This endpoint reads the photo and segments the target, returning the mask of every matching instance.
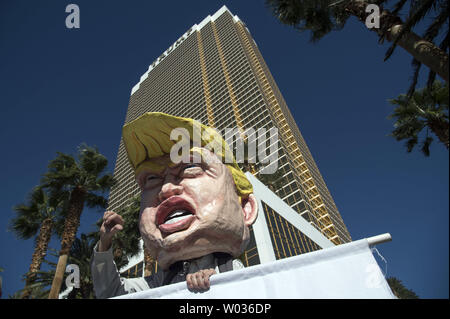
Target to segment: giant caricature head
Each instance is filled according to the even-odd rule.
[[[135,172],[136,179],[141,189],[141,206],[139,228],[146,247],[162,268],[166,269],[176,261],[197,258],[215,252],[224,252],[236,257],[242,253],[249,240],[249,227],[256,219],[258,209],[252,186],[234,160],[225,161],[225,156],[228,146],[216,131],[193,120],[154,112],[145,114],[123,127],[123,139],[129,160]],[[202,134],[201,145],[189,148],[189,161],[184,160],[178,163],[171,162],[170,152],[176,141],[170,139],[172,129],[181,128],[189,134],[188,142],[192,140],[194,132],[194,125],[198,125],[209,134]],[[215,143],[214,149],[208,146]]]

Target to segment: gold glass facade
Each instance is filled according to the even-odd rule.
[[[268,225],[271,236],[272,244],[277,259],[280,259],[314,251],[322,248],[287,221],[269,206],[264,203],[262,209]]]
[[[147,72],[131,95],[125,122],[129,122],[145,112],[158,111],[178,116],[189,117],[216,128],[223,133],[225,128],[238,128],[242,133],[246,128],[277,127],[279,139],[278,158],[278,169],[282,174],[278,182],[282,186],[274,191],[277,195],[335,244],[350,242],[351,238],[335,204],[304,140],[273,78],[245,24],[227,10],[221,10],[212,17],[208,17],[200,24],[193,27],[158,59]],[[119,148],[114,175],[119,183],[111,190],[108,209],[117,211],[126,206],[134,195],[138,195],[139,191],[125,153],[123,142],[121,140]],[[314,243],[308,248],[302,249],[291,241],[296,248],[285,256],[313,250]],[[285,225],[291,232],[290,236],[300,239],[301,235]],[[253,172],[258,176],[259,171]]]

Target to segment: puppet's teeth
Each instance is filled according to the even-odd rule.
[[[183,210],[177,210],[168,215],[164,223],[166,224],[170,224],[182,219],[190,215],[192,215],[189,211]]]
[[[177,222],[183,219],[188,218],[191,214],[187,215],[184,215],[176,217],[174,217],[170,219],[165,221],[164,224],[172,224]]]

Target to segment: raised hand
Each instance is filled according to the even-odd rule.
[[[98,251],[101,252],[108,250],[112,244],[112,240],[115,234],[123,229],[124,220],[120,215],[112,211],[108,211],[104,213],[103,222],[100,228],[100,242],[98,247]]]

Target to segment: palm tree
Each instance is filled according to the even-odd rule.
[[[442,0],[416,0],[411,2],[410,8],[408,16],[399,33],[393,41],[391,46],[386,53],[385,60],[387,60],[392,54],[397,45],[404,35],[411,32],[412,28],[424,19],[429,17],[431,10],[437,14],[429,20],[431,20],[423,35],[423,39],[429,42],[433,42],[442,35],[438,46],[441,51],[439,54],[446,53],[449,46],[448,19],[449,20],[448,1]],[[411,84],[407,94],[409,98],[411,97],[416,87],[418,81],[419,73],[422,63],[414,56],[412,63],[414,71]],[[428,76],[427,87],[430,89],[436,77],[436,72],[431,68]],[[406,2],[405,0],[404,0],[397,3],[393,13],[396,15],[402,9]],[[448,83],[448,54],[443,58],[447,60],[447,78],[443,77]],[[447,31],[446,33],[442,32],[445,30]]]
[[[14,207],[16,215],[10,222],[9,228],[13,232],[21,239],[29,239],[38,234],[35,240],[35,247],[28,273],[26,275],[26,283],[21,298],[28,299],[32,290],[27,288],[33,283],[36,277],[36,272],[40,270],[42,263],[47,252],[49,242],[53,233],[59,229],[60,230],[63,223],[63,219],[60,212],[61,206],[61,202],[57,202],[54,198],[49,198],[43,188],[38,186],[33,189],[30,196],[27,204],[20,204]]]
[[[132,257],[140,252],[140,244],[141,238],[139,229],[140,199],[140,194],[132,198],[130,204],[118,213],[123,217],[124,221],[123,230],[116,234],[113,240],[115,262],[120,268],[128,263],[128,258]],[[144,276],[148,276],[152,274],[156,261],[144,246],[143,248],[144,252]]]
[[[431,69],[429,83],[433,82],[435,74],[439,74],[447,83],[449,70],[447,50],[449,46],[448,23],[449,16],[448,9],[448,0],[429,0],[411,1],[411,7],[407,19],[404,23],[397,15],[405,6],[407,0],[397,0],[393,7],[392,12],[381,7],[390,1],[384,0],[371,1],[361,0],[266,0],[266,4],[273,13],[282,23],[292,26],[300,31],[311,30],[311,41],[315,42],[333,30],[341,30],[350,16],[354,16],[365,24],[368,14],[365,10],[369,4],[376,4],[380,6],[380,27],[370,29],[378,34],[380,42],[387,40],[393,43],[386,53],[385,60],[389,58],[397,45],[409,52],[414,58],[415,74],[422,63],[426,65]],[[427,28],[423,38],[413,32],[412,28],[432,12],[435,14]],[[433,42],[440,34],[443,38],[439,45],[435,45]],[[413,81],[414,88],[417,81],[417,75]],[[441,31],[446,32],[443,36]]]
[[[271,174],[258,174],[258,179],[270,189],[271,191],[276,192],[276,190],[281,188],[284,186],[283,181],[283,173],[281,170],[277,170],[275,173]]]
[[[67,299],[76,299],[80,298],[85,299],[94,299],[95,297],[90,267],[90,261],[94,247],[98,239],[98,231],[94,234],[81,234],[80,238],[76,238],[70,250],[69,263],[75,264],[79,267],[80,281],[80,287],[78,288],[73,287],[67,296]]]
[[[129,204],[117,212],[122,216],[124,222],[123,229],[115,235],[112,242],[114,262],[119,269],[128,264],[130,258],[138,254],[141,250],[141,238],[139,228],[140,200],[140,195],[136,195],[130,199]],[[144,246],[144,249],[145,276],[149,276],[152,272],[156,262],[152,256],[148,252]],[[97,221],[96,225],[99,228],[103,222],[102,218]]]
[[[68,259],[68,264],[75,264],[79,267],[80,281],[80,287],[65,291],[69,287],[67,287],[64,280],[62,284],[62,290],[66,292],[64,298],[70,299],[83,298],[94,298],[93,287],[90,272],[90,258],[92,254],[92,251],[98,239],[98,232],[87,234],[81,234],[81,238],[75,238],[75,239],[70,251],[70,255]],[[47,259],[43,261],[51,267],[47,270],[43,270],[36,272],[35,282],[29,286],[30,294],[30,299],[44,299],[48,297],[55,273],[57,263],[51,261]],[[56,258],[59,256],[57,250],[50,248],[50,255]],[[12,298],[19,298],[21,291],[9,297]],[[64,279],[67,278],[68,273],[64,273]]]
[[[68,258],[68,263],[77,265],[79,268],[79,272],[80,288],[72,287],[74,288],[66,291],[67,287],[64,279],[61,287],[64,292],[65,292],[63,298],[72,299],[76,299],[80,298],[87,299],[91,299],[95,298],[93,290],[93,286],[90,268],[90,260],[94,246],[98,240],[98,232],[87,234],[81,234],[80,238],[75,238],[70,251],[70,255]],[[57,263],[47,260],[43,261],[51,267],[47,270],[37,272],[35,282],[30,287],[32,299],[41,299],[48,298],[50,291],[48,288],[51,287],[57,266]],[[50,248],[50,255],[54,257],[58,258],[59,254],[56,250]],[[67,278],[68,273],[64,273],[64,277],[63,279]],[[12,297],[15,298],[14,294]]]
[[[27,290],[29,291],[28,299],[47,299],[50,291],[49,287],[51,286],[55,272],[56,263],[49,261],[45,258],[42,262],[51,266],[49,270],[39,270],[35,272],[34,280],[33,283],[9,296],[9,298],[14,299],[18,299],[22,298],[23,293]],[[49,248],[46,257],[49,255],[56,257],[58,256],[55,249]],[[26,280],[26,273],[24,276]]]
[[[79,288],[74,287],[70,290],[68,290],[65,281],[68,274],[64,273],[61,287],[63,292],[63,298],[72,299],[94,299],[95,295],[93,289],[93,285],[90,267],[90,261],[92,256],[92,252],[99,239],[99,235],[97,231],[87,234],[82,234],[74,240],[70,252],[68,259],[68,263],[77,265],[79,268],[79,276],[80,284]],[[45,288],[51,285],[54,277],[57,264],[48,260],[44,261],[50,266],[50,270],[37,272],[36,281],[30,286],[31,294],[31,298],[47,298],[50,291]],[[131,247],[123,254],[128,256],[128,252],[132,250],[138,251],[139,247]],[[57,251],[51,249],[50,256],[58,257]],[[115,261],[122,261],[122,255],[117,259],[116,257]]]
[[[114,236],[112,244],[114,248],[114,252],[113,253],[116,264],[119,268],[127,264],[129,258],[139,253],[140,249],[140,233],[138,224],[140,209],[140,196],[136,196],[131,199],[130,204],[118,212],[122,217],[124,221],[123,229]]]
[[[394,277],[391,277],[386,279],[392,291],[397,298],[402,299],[419,299],[419,298],[415,292],[411,290],[406,288],[400,280]]]
[[[419,143],[419,134],[426,128],[426,135],[423,140],[421,150],[428,157],[430,153],[429,148],[433,138],[429,135],[429,131],[433,132],[447,149],[449,149],[449,120],[448,116],[449,106],[449,93],[448,82],[444,85],[440,82],[436,80],[433,84],[431,90],[427,87],[413,93],[411,98],[404,94],[394,99],[388,100],[391,104],[396,105],[395,112],[388,117],[397,119],[396,120],[392,134],[398,141],[406,139],[407,152],[411,152],[414,147]]]
[[[48,296],[49,290],[44,287],[41,283],[37,282],[32,284],[26,289],[29,289],[30,291],[28,299],[46,299]],[[19,290],[14,293],[9,295],[9,299],[22,299],[22,297],[24,290]],[[42,271],[38,271],[38,275],[40,272]]]
[[[106,208],[107,201],[102,194],[110,189],[114,182],[112,175],[108,173],[103,174],[108,162],[105,156],[99,153],[97,149],[83,144],[78,148],[77,161],[73,156],[58,152],[56,158],[48,164],[49,171],[43,175],[42,183],[55,198],[68,197],[67,212],[61,243],[61,248],[59,254],[59,258],[49,297],[51,299],[57,299],[60,290],[71,246],[75,238],[80,222],[80,218],[85,204],[92,208],[97,207]]]

